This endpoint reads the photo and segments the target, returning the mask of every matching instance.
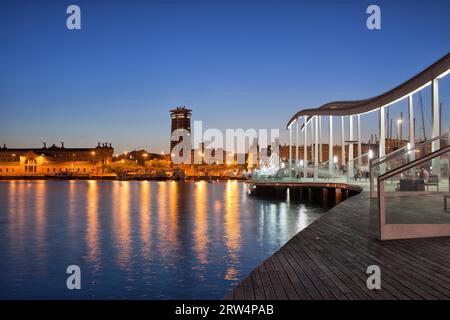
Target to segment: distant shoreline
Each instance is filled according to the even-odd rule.
[[[244,181],[249,180],[248,178],[232,177],[211,177],[211,179],[208,177],[188,177],[184,179],[161,178],[151,177],[133,177],[121,178],[108,176],[104,177],[66,177],[60,177],[38,176],[1,176],[0,181],[23,180],[40,180],[61,181],[84,180],[91,180],[114,181],[210,181],[222,181],[233,180]]]

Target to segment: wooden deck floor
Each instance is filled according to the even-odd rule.
[[[291,239],[278,251],[259,266],[224,298],[229,299],[406,299],[450,299],[450,237],[439,238],[387,241],[383,242],[376,240],[376,229],[378,222],[375,209],[376,201],[370,202],[368,193],[364,192],[341,203]],[[369,265],[378,265],[381,269],[381,290],[369,290],[366,286],[366,270]]]

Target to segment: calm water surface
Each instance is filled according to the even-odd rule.
[[[0,298],[50,298],[69,299],[76,298],[183,299],[220,299],[255,267],[272,254],[296,233],[320,216],[326,210],[317,206],[274,200],[263,200],[248,195],[246,185],[237,181],[210,183],[203,182],[73,181],[2,181],[0,185]],[[66,286],[66,267],[73,264],[80,266],[82,275],[82,290],[68,290]]]

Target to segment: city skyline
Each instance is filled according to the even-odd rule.
[[[134,7],[118,1],[111,5],[93,1],[78,1],[82,14],[82,30],[70,31],[65,27],[66,4],[43,3],[22,5],[1,3],[0,36],[3,46],[0,56],[0,102],[3,114],[0,129],[1,143],[13,147],[40,147],[43,141],[54,144],[63,141],[69,146],[94,145],[99,141],[111,141],[117,152],[144,148],[152,152],[168,152],[169,123],[168,110],[183,105],[193,110],[192,121],[202,120],[207,128],[281,128],[282,143],[286,142],[286,116],[304,107],[316,107],[329,101],[355,99],[376,95],[395,86],[446,54],[450,31],[445,15],[450,6],[447,1],[424,2],[378,2],[382,12],[382,29],[371,31],[366,28],[366,3],[345,2],[341,7],[287,2],[282,6],[265,1],[254,7],[249,3],[212,4],[204,2],[185,4],[140,3]],[[450,107],[450,98],[443,89],[444,118]],[[376,121],[370,121],[367,132],[375,131]],[[405,32],[413,35],[412,39],[403,38]],[[429,99],[424,91],[424,101],[429,106]]]

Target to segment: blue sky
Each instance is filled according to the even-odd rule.
[[[314,107],[333,100],[366,98],[382,93],[414,75],[447,53],[450,41],[449,1],[209,1],[11,1],[0,3],[0,142],[13,146],[40,146],[42,141],[53,143],[65,142],[67,146],[89,146],[101,141],[112,142],[117,151],[145,148],[155,152],[169,149],[170,120],[168,110],[179,105],[185,105],[193,110],[193,119],[202,120],[204,128],[283,128],[291,115],[303,107]],[[80,5],[82,13],[82,30],[70,31],[66,28],[66,7],[71,4]],[[380,5],[382,15],[382,29],[374,31],[366,29],[366,7],[371,4]],[[441,90],[444,107],[450,109],[449,84],[448,80]],[[369,121],[364,127],[364,136],[376,131],[376,121]]]

